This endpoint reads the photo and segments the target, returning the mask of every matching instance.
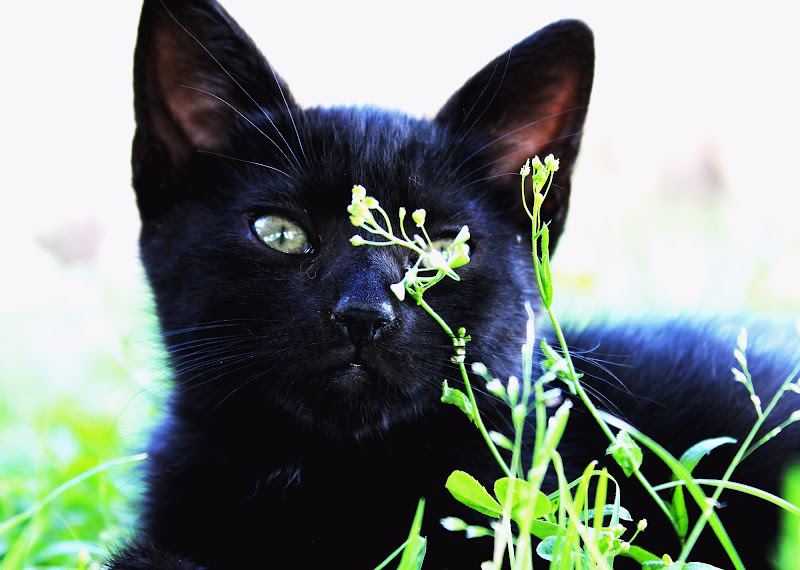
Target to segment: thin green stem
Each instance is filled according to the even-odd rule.
[[[614,442],[616,438],[606,422],[602,420],[596,408],[582,386],[570,355],[566,341],[559,323],[552,309],[552,304],[546,293],[544,279],[551,276],[544,276],[542,263],[538,253],[541,220],[540,216],[541,200],[535,200],[532,221],[532,254],[536,279],[539,292],[543,302],[543,306],[551,322],[567,368],[567,374],[571,382],[574,392],[578,396],[610,442]],[[674,518],[666,504],[637,467],[633,470],[635,476],[665,515],[674,524]],[[549,178],[545,193],[549,190],[552,179],[552,174]],[[541,256],[550,254],[546,251],[542,251]],[[536,195],[536,187],[533,194]]]
[[[123,464],[141,461],[147,458],[147,453],[143,453],[111,460],[102,463],[82,473],[59,486],[50,492],[25,511],[7,520],[0,523],[0,535],[6,532],[10,529],[30,518],[46,506],[57,497],[69,489],[89,478],[97,474]]]
[[[490,436],[483,422],[464,362],[460,361],[458,363],[466,393],[472,408],[472,417],[474,422],[484,439],[496,461],[507,476],[511,477],[512,473]],[[410,289],[407,291],[417,302],[443,329],[453,342],[454,346],[458,346],[459,340],[452,330],[447,324],[430,306],[422,297],[421,295]]]
[[[685,467],[679,461],[656,442],[627,423],[611,414],[600,412],[602,419],[609,424],[621,430],[625,430],[639,442],[643,444],[649,449],[679,478],[684,482],[687,489],[701,508],[707,507],[708,498]],[[716,513],[711,508],[708,522],[737,570],[743,570],[743,565],[722,524]]]
[[[562,350],[562,354],[567,363],[569,373],[574,382],[576,393],[609,440],[611,442],[615,441],[615,437],[608,425],[600,416],[597,409],[587,394],[578,378],[565,341],[562,330],[555,315],[550,307],[546,307],[546,311],[550,319],[556,334],[559,343]],[[670,521],[674,522],[673,516],[669,510],[666,504],[640,470],[636,468],[633,473],[639,481]]]
[[[750,447],[758,432],[778,402],[781,397],[800,370],[800,364],[798,364],[773,397],[766,409],[762,412],[757,410],[759,416],[720,480],[728,483],[734,471],[745,457],[764,442],[760,440],[752,450]],[[679,561],[685,561],[691,549],[698,539],[701,532],[712,513],[724,488],[723,486],[718,486],[712,496],[708,505],[701,505],[702,513],[692,530],[684,545]]]

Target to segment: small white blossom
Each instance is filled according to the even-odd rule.
[[[545,157],[544,165],[547,170],[551,172],[556,172],[559,168],[560,161],[557,159],[555,159],[553,154],[550,154]]]
[[[466,529],[468,525],[462,520],[456,517],[448,517],[441,519],[440,523],[446,530],[453,531],[462,531]]]
[[[361,185],[355,185],[352,190],[352,195],[354,200],[358,200],[359,201],[363,200],[366,196],[366,189]]]
[[[401,302],[405,299],[406,290],[404,281],[403,281],[390,285],[390,289]]]

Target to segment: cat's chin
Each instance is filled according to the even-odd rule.
[[[341,392],[346,395],[354,395],[368,388],[369,385],[374,383],[375,379],[375,374],[361,364],[353,363],[349,363],[333,371],[328,380],[331,389]]]
[[[351,439],[360,440],[382,435],[398,425],[412,421],[427,409],[426,397],[406,384],[404,389],[397,389],[397,385],[384,378],[366,365],[355,363],[348,363],[332,370],[324,375],[323,385],[317,384],[317,390],[304,393],[300,404],[284,401],[287,410],[294,414],[302,428],[335,439]]]

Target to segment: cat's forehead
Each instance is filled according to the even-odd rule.
[[[279,183],[265,189],[270,198],[297,204],[305,210],[323,213],[331,210],[345,212],[354,184],[363,186],[386,207],[394,209],[403,206],[408,208],[425,207],[432,197],[447,191],[448,181],[452,181],[452,153],[448,156],[450,138],[447,132],[434,122],[373,108],[322,108],[300,111],[276,123],[280,130],[280,150],[271,140],[260,141],[261,151],[285,172],[285,176],[278,176]]]
[[[331,175],[361,177],[353,183],[362,184],[386,181],[401,176],[428,176],[442,160],[441,153],[448,138],[442,129],[430,121],[376,108],[332,108],[328,109],[313,109],[306,112],[307,139],[312,155],[320,161]]]

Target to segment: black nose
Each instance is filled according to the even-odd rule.
[[[394,310],[390,302],[386,300],[378,300],[371,302],[344,296],[334,308],[332,312],[335,320],[355,345],[360,346],[376,339],[383,331],[387,327],[395,321],[396,317]]]

